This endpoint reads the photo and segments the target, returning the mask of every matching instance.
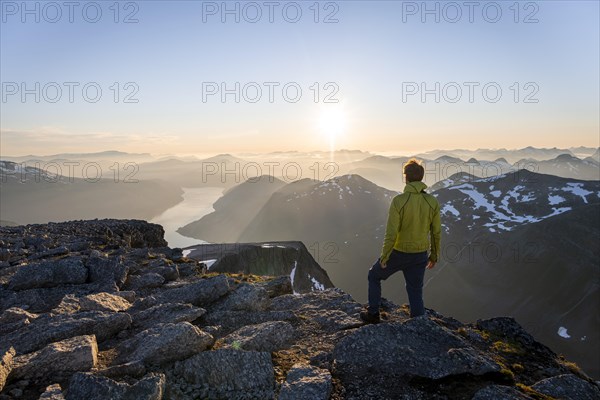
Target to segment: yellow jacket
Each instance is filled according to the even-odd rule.
[[[436,262],[439,258],[441,230],[440,207],[436,198],[422,191],[428,187],[421,181],[407,183],[403,193],[394,197],[390,206],[385,237],[380,262],[386,263],[393,249],[408,253],[416,253],[430,250],[429,260]]]

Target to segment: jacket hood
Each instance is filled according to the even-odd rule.
[[[405,194],[406,193],[408,192],[413,193],[419,193],[423,191],[423,190],[427,188],[427,185],[420,181],[415,181],[413,182],[407,183],[404,189]]]

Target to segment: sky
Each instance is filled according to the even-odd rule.
[[[188,1],[86,2],[29,2],[1,0],[0,38],[1,118],[0,155],[48,154],[113,150],[159,154],[193,154],[348,149],[403,154],[442,148],[494,148],[600,146],[599,1],[475,2],[340,1],[334,2],[297,1],[219,2]]]

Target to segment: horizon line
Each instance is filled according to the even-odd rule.
[[[409,154],[392,151],[379,151],[341,148],[332,151],[315,149],[313,150],[278,150],[262,152],[251,151],[233,152],[229,152],[185,153],[158,153],[146,152],[136,153],[113,149],[93,151],[67,152],[61,153],[10,155],[0,154],[0,159],[5,158],[42,157],[78,155],[89,155],[105,153],[120,153],[130,155],[147,155],[153,157],[212,157],[229,155],[232,156],[252,155],[250,156],[267,155],[281,153],[289,153],[304,154],[321,153],[325,154],[336,153],[361,153],[375,155],[383,155],[399,157],[415,157],[420,154],[425,154],[433,152],[445,151],[449,152],[464,151],[474,152],[481,151],[520,151],[528,149],[543,150],[565,150],[572,151],[572,149],[600,149],[600,145],[594,146],[579,145],[567,147],[538,147],[531,145],[519,148],[508,148],[504,147],[496,148],[491,148],[480,147],[475,149],[471,148],[433,148],[426,150],[419,151]]]

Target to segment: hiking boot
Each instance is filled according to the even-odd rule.
[[[372,314],[365,310],[360,312],[360,318],[365,322],[371,324],[376,324],[380,322],[380,317],[379,313],[376,314]]]

